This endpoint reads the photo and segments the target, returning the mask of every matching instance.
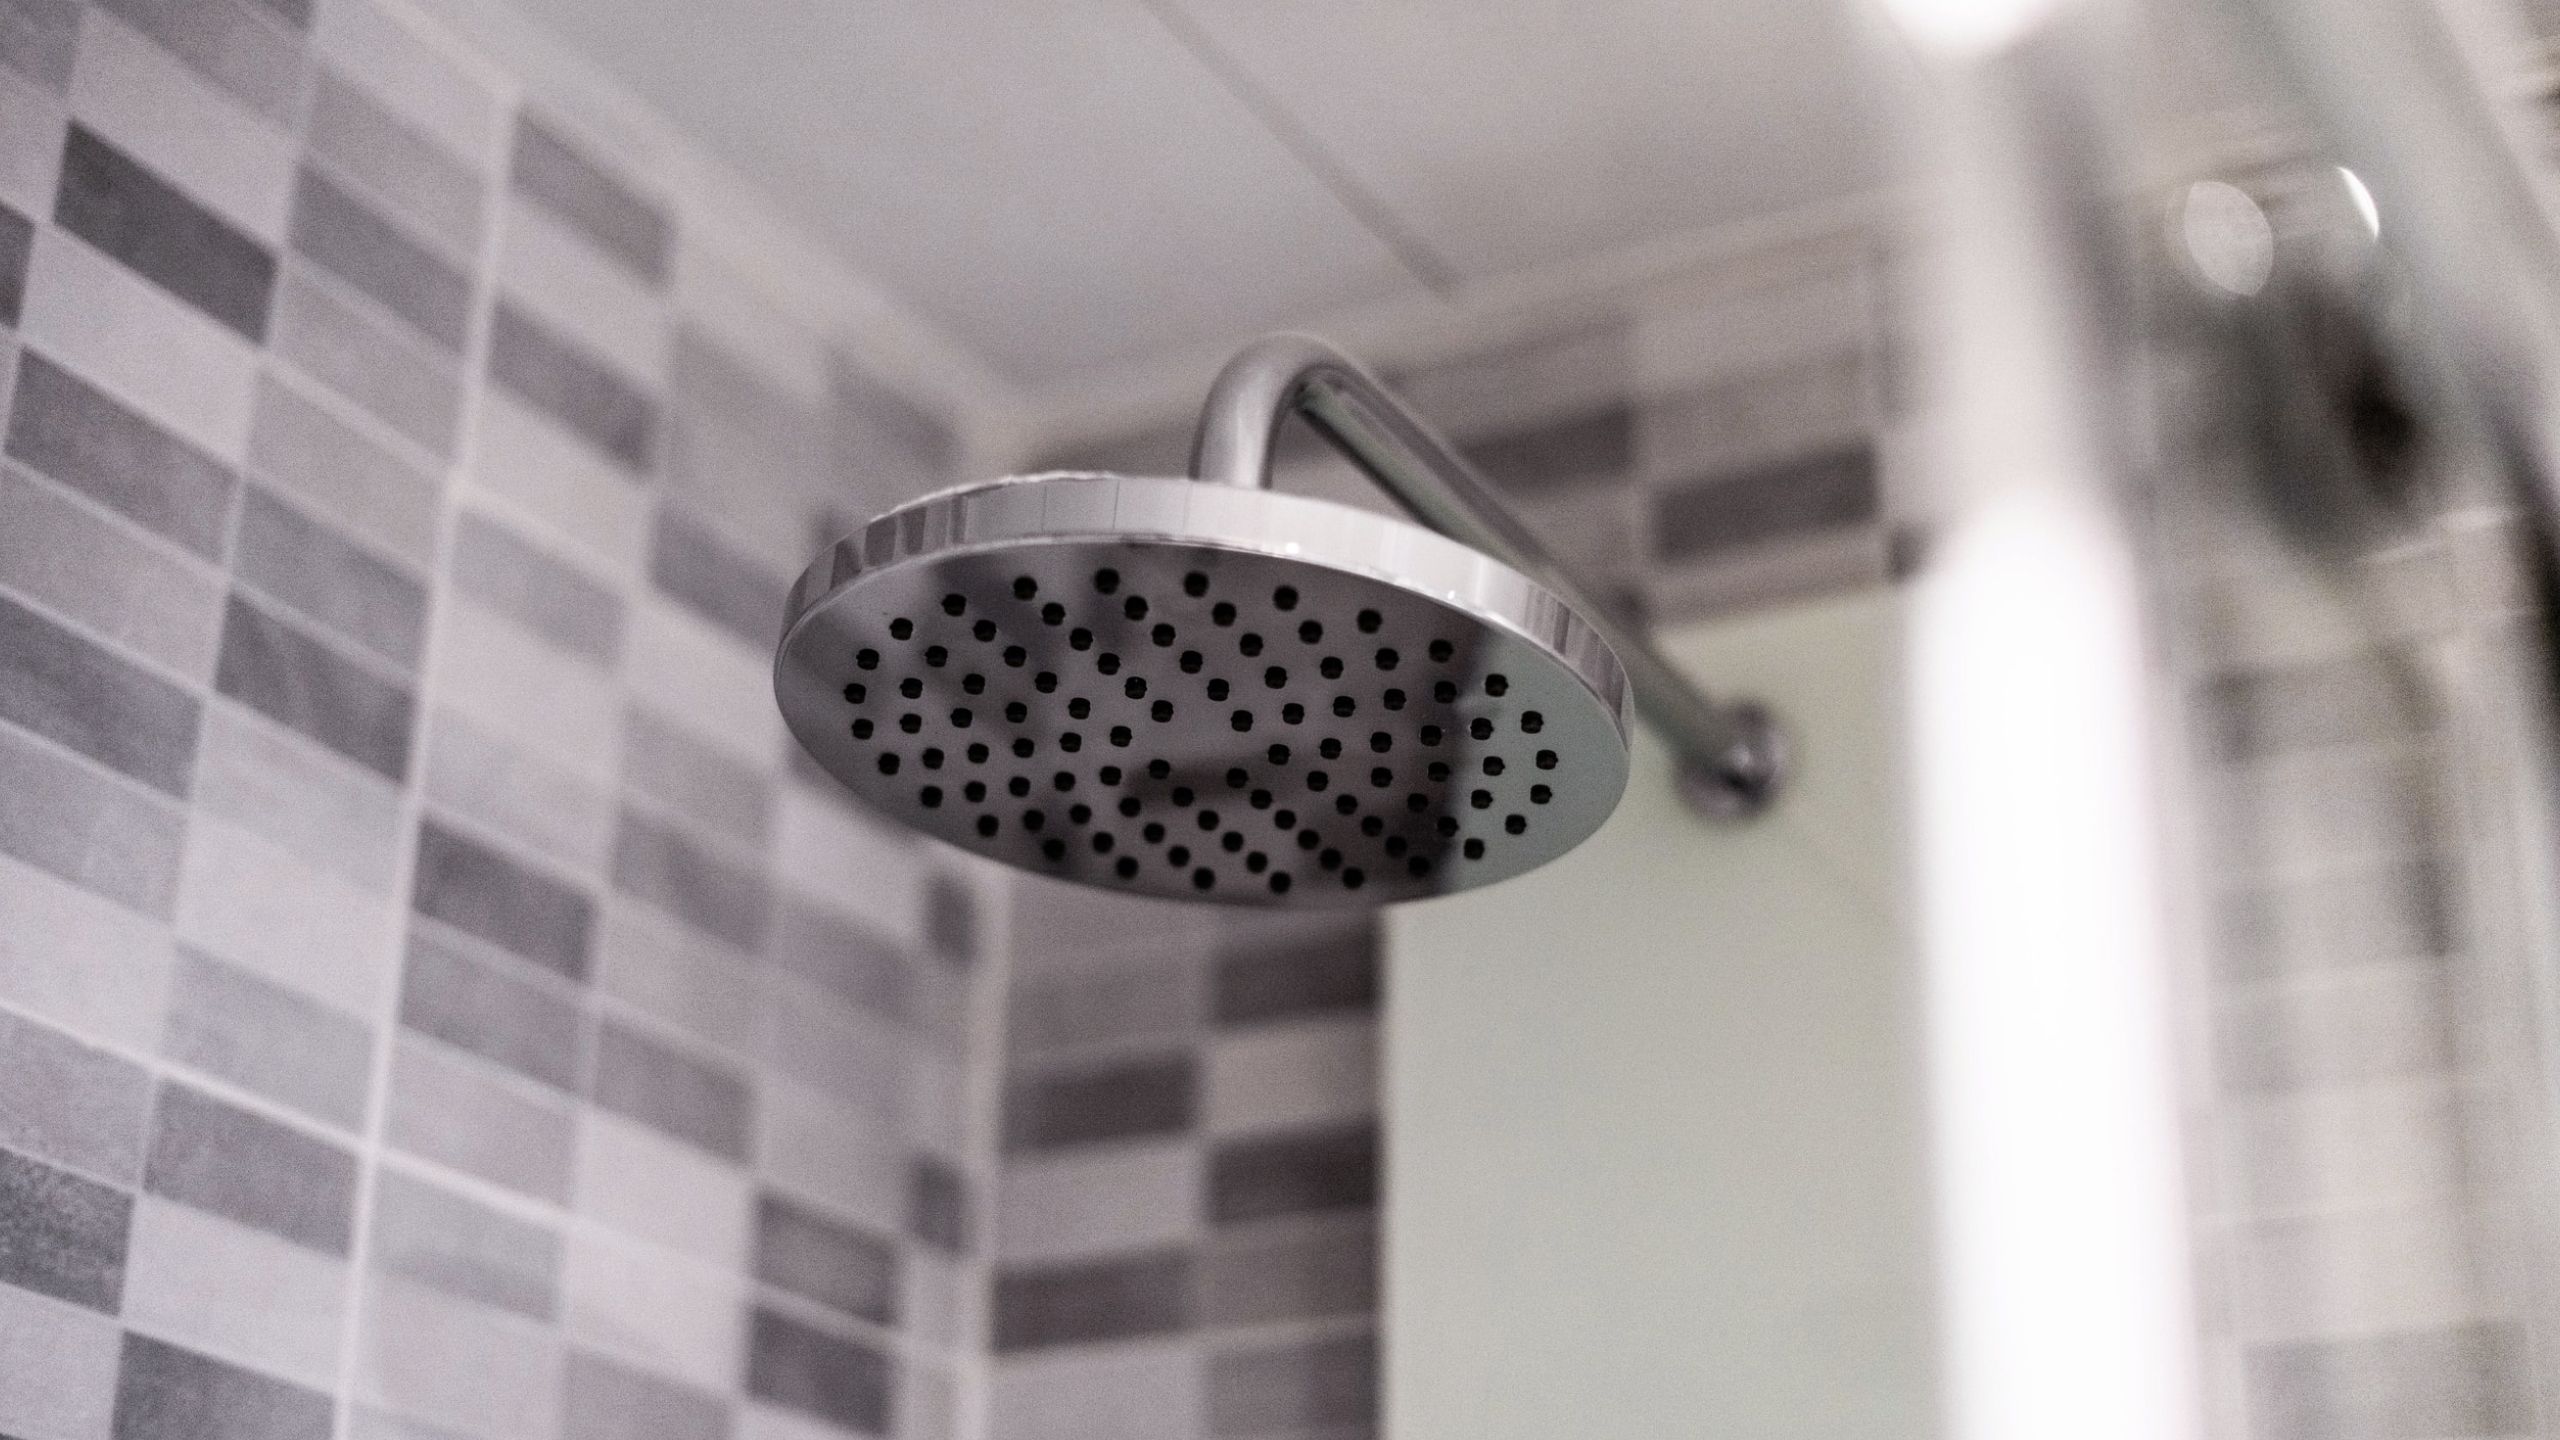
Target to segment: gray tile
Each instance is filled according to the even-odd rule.
[[[600,361],[553,334],[512,305],[501,303],[497,311],[488,360],[490,378],[638,477],[653,471],[657,446],[658,415],[655,402],[636,385]]]
[[[198,952],[182,949],[174,978],[161,1054],[342,1129],[356,1130],[364,1119],[370,1083],[373,1036],[363,1021]]]
[[[198,683],[209,679],[218,638],[223,592],[217,576],[187,563],[20,467],[0,464],[0,584]]]
[[[2364,651],[2287,666],[2260,669],[2219,677],[2204,688],[2205,718],[2220,756],[2230,760],[2247,760],[2333,746],[2400,739],[2432,730],[2436,720],[2427,698],[2429,686],[2414,656],[2398,651]]]
[[[462,391],[460,361],[417,338],[402,325],[348,301],[334,283],[299,263],[287,267],[278,289],[272,350],[398,433],[442,458],[454,454]]]
[[[866,1345],[833,1336],[760,1307],[750,1319],[747,1388],[752,1396],[846,1429],[872,1435],[888,1435],[894,1374],[888,1357]]]
[[[754,1246],[754,1272],[761,1281],[882,1326],[896,1325],[900,1284],[896,1244],[821,1215],[787,1197],[768,1191],[758,1197]]]
[[[7,440],[7,454],[208,559],[221,560],[239,481],[227,467],[30,350],[21,359]]]
[[[311,23],[315,0],[259,0],[266,8],[298,29],[308,29]]]
[[[21,318],[34,231],[30,220],[5,206],[0,206],[0,323],[16,326]]]
[[[68,86],[74,61],[81,10],[80,0],[0,0],[0,65],[6,65],[58,94]]]
[[[292,125],[301,111],[308,65],[302,39],[248,0],[98,0],[101,6],[144,33],[222,87],[280,124]]]
[[[611,666],[619,660],[626,608],[616,591],[555,557],[498,521],[467,510],[459,518],[451,565],[455,587],[562,649]]]
[[[56,223],[248,339],[264,340],[276,279],[276,259],[268,249],[87,128],[74,123],[66,139],[54,218]]]
[[[830,447],[851,500],[865,517],[948,484],[960,459],[961,443],[951,419],[840,357],[832,376],[829,419]],[[811,538],[820,545],[839,537],[840,532]],[[1187,460],[1187,431],[1183,451]]]
[[[2218,978],[2240,980],[2333,969],[2365,962],[2440,957],[2454,953],[2461,933],[2450,876],[2439,862],[2424,859],[2345,867],[2332,873],[2241,886],[2223,893],[2215,903],[2221,933],[2214,959]]]
[[[1379,1368],[1375,1336],[1359,1334],[1257,1349],[1228,1351],[1209,1357],[1207,1378],[1209,1432],[1217,1437],[1292,1434],[1326,1427],[1365,1424],[1378,1418]]]
[[[472,287],[469,278],[457,267],[409,237],[325,173],[306,167],[299,176],[291,223],[290,242],[297,251],[357,289],[448,350],[461,350],[470,317]]]
[[[946,874],[929,876],[925,883],[923,925],[926,947],[933,955],[952,965],[970,965],[977,959],[979,940],[978,904],[975,892],[965,882]]]
[[[770,889],[761,874],[721,857],[671,827],[626,806],[619,823],[612,866],[613,883],[618,891],[652,904],[717,939],[752,953],[763,949],[770,923]]]
[[[149,1191],[340,1258],[348,1252],[355,1196],[356,1162],[351,1153],[302,1132],[237,1108],[171,1081],[163,1084],[144,1181]]]
[[[1187,1054],[1140,1059],[1094,1068],[1016,1076],[1007,1087],[1003,1124],[1005,1150],[1023,1152],[1183,1132],[1196,1123],[1198,1081],[1196,1061]]]
[[[886,1019],[905,1024],[914,1017],[909,958],[896,943],[865,928],[858,921],[785,893],[779,899],[767,958]]]
[[[227,609],[216,683],[218,691],[396,782],[407,778],[416,703],[410,691],[350,660],[290,622],[235,594]]]
[[[457,1194],[394,1170],[379,1176],[369,1252],[373,1266],[415,1279],[447,1293],[538,1319],[552,1319],[558,1315],[563,1256],[562,1237],[548,1228],[501,1214]]]
[[[1236,1229],[1221,1234],[1200,1260],[1202,1320],[1211,1325],[1241,1325],[1335,1317],[1373,1312],[1378,1301],[1380,1261],[1376,1223],[1364,1215],[1348,1222],[1317,1225],[1281,1224]]]
[[[62,754],[0,726],[0,852],[143,913],[164,920],[172,915],[184,843],[184,813],[165,799],[119,783]]]
[[[0,596],[0,717],[88,756],[173,797],[184,798],[192,785],[200,702],[187,692],[17,603]]]
[[[1003,1353],[1172,1333],[1192,1322],[1192,1261],[1185,1253],[1165,1252],[1064,1265],[1007,1270],[997,1275],[993,1299],[994,1349]]]
[[[209,709],[200,745],[194,799],[198,808],[282,846],[303,862],[378,895],[391,892],[407,838],[399,789],[382,777],[232,704],[217,701]]]
[[[564,1382],[564,1426],[560,1440],[728,1440],[730,1429],[728,1407],[720,1396],[630,1367],[590,1352],[572,1349],[567,1358]]]
[[[271,375],[262,377],[249,448],[250,469],[305,509],[327,518],[358,538],[423,570],[434,556],[437,482]]]
[[[120,1332],[115,1320],[13,1288],[0,1285],[0,1429],[11,1435],[66,1440],[108,1440],[114,1404]]]
[[[1232,926],[1220,946],[1214,981],[1214,1016],[1221,1026],[1239,1026],[1332,1013],[1376,1010],[1380,994],[1379,939],[1375,922],[1367,917],[1324,917]]]
[[[398,1010],[400,1023],[566,1092],[576,1092],[585,1069],[589,1029],[577,1003],[519,972],[512,960],[482,952],[475,943],[424,920],[412,929]]]
[[[0,1012],[0,1146],[125,1186],[139,1180],[150,1105],[150,1075],[141,1068],[49,1028]]]
[[[404,1037],[397,1042],[385,1126],[386,1139],[397,1148],[502,1186],[558,1204],[567,1203],[576,1137],[575,1109],[567,1099],[512,1080],[494,1068],[429,1041]]]
[[[313,160],[331,167],[344,182],[368,195],[388,213],[404,220],[454,260],[467,262],[477,257],[486,211],[486,185],[479,175],[442,145],[379,104],[359,86],[324,68],[318,76],[309,123],[308,145]]]
[[[597,247],[655,286],[666,283],[673,226],[662,207],[607,171],[543,121],[530,115],[522,117],[516,134],[510,168],[513,187],[574,227]]]
[[[600,1031],[591,1097],[596,1104],[728,1159],[743,1163],[753,1125],[753,1097],[745,1080],[654,1039],[608,1020]]]
[[[325,1389],[335,1383],[351,1298],[348,1263],[179,1203],[145,1195],[137,1200],[129,1245],[121,1316],[132,1329],[282,1378]]]
[[[416,911],[581,983],[590,975],[595,912],[593,901],[583,893],[428,819],[422,823],[413,900]]]
[[[967,1178],[955,1167],[932,1155],[913,1156],[909,1166],[908,1235],[947,1253],[959,1255],[970,1252],[971,1213]]]
[[[126,1335],[119,1369],[113,1440],[330,1440],[334,1409],[327,1396],[139,1335]]]
[[[1379,1196],[1378,1135],[1375,1126],[1367,1124],[1221,1142],[1212,1152],[1208,1199],[1210,1217],[1221,1225],[1323,1210],[1375,1207]]]
[[[427,598],[424,584],[404,570],[336,533],[333,529],[253,486],[244,499],[234,567],[241,580],[324,628],[411,672],[416,669],[425,631]]]
[[[133,1201],[129,1194],[8,1151],[0,1150],[0,1281],[111,1315],[119,1304]]]
[[[1779,541],[1877,523],[1881,509],[1874,446],[1862,442],[1740,472],[1706,477],[1671,489],[1655,498],[1652,518],[1652,553],[1663,561],[1686,564],[1707,560]]]
[[[1571,488],[1595,487],[1625,478],[1634,469],[1635,416],[1629,407],[1620,402],[1595,410],[1468,442],[1462,446],[1463,453],[1503,491],[1520,496],[1544,495]]]
[[[2520,1324],[2481,1322],[2427,1330],[2244,1347],[2243,1382],[2250,1434],[2267,1440],[2435,1440],[2439,1437],[2522,1435],[2532,1430],[2534,1385],[2529,1340]]]
[[[773,781],[734,759],[730,753],[698,739],[645,707],[627,708],[622,762],[626,784],[636,793],[658,803],[706,829],[760,851],[770,839],[775,798]]]
[[[604,782],[575,773],[566,763],[523,747],[450,707],[436,711],[426,729],[425,794],[431,807],[581,876],[602,873],[609,854],[617,807]]]
[[[779,634],[788,578],[767,572],[706,527],[670,507],[660,509],[651,558],[651,578],[658,588],[749,644],[760,647],[774,643]]]

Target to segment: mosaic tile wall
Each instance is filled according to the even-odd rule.
[[[790,287],[663,180],[650,135],[600,132],[468,46],[368,0],[0,0],[0,1419],[11,1440],[612,1440],[963,1434],[972,1422],[989,1178],[972,1037],[992,1016],[1004,910],[984,878],[872,826],[790,759],[765,678],[781,593],[832,504],[874,504],[952,475],[970,417],[891,374],[870,338],[803,320],[847,307]]]

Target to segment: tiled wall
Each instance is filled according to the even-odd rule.
[[[781,592],[833,505],[856,509],[945,481],[971,421],[947,400],[886,379],[877,338],[828,328],[846,305],[733,241],[737,217],[667,185],[659,137],[579,120],[611,108],[529,85],[483,50],[370,0],[0,0],[0,1140],[0,1432],[16,1440],[610,1440],[960,1434],[972,1424],[991,1135],[974,1112],[1004,915],[981,876],[872,825],[790,757],[765,679]]]

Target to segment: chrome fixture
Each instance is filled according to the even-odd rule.
[[[1776,729],[1757,707],[1713,703],[1560,568],[1458,453],[1347,357],[1317,341],[1283,334],[1253,344],[1228,365],[1210,390],[1188,479],[1057,472],[949,489],[896,508],[828,549],[794,585],[775,670],[776,695],[791,732],[827,771],[884,814],[962,848],[1044,875],[1134,893],[1295,907],[1377,904],[1456,892],[1530,871],[1581,843],[1612,814],[1628,777],[1629,699],[1675,748],[1684,796],[1710,815],[1754,815],[1774,798],[1784,764]],[[1274,436],[1297,413],[1431,529],[1270,488]]]

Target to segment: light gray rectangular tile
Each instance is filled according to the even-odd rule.
[[[1048,1355],[1011,1359],[995,1368],[989,1388],[989,1430],[992,1440],[1198,1440],[1203,1410],[1201,1358],[1191,1346],[1156,1345],[1063,1350]]]
[[[495,734],[457,711],[445,709],[430,717],[424,772],[427,799],[441,812],[472,823],[581,875],[601,875],[607,865],[617,814],[616,800],[601,785]]]
[[[228,606],[216,679],[218,691],[396,782],[407,778],[415,717],[415,697],[409,689],[352,660],[300,626],[235,592]]]
[[[591,1097],[597,1104],[731,1160],[744,1162],[753,1125],[753,1095],[745,1079],[642,1033],[607,1020],[600,1034]]]
[[[0,1146],[116,1184],[131,1186],[139,1181],[150,1103],[150,1076],[141,1068],[49,1028],[0,1012]]]
[[[2251,1434],[2275,1440],[2432,1440],[2436,1437],[2521,1435],[2531,1431],[2534,1389],[2528,1340],[2521,1324],[2485,1322],[2414,1331],[2249,1347],[2244,1354],[2246,1403]]]
[[[214,572],[175,556],[25,469],[0,465],[0,585],[200,684],[210,680],[222,613],[222,585]]]
[[[652,1370],[725,1395],[737,1390],[744,1339],[744,1283],[738,1276],[703,1266],[669,1265],[658,1248],[627,1242],[589,1227],[572,1236],[567,1297],[569,1332],[577,1341]]]
[[[764,370],[792,341],[787,320],[758,324],[766,348],[736,352],[691,326],[677,331],[668,390],[667,495],[699,515],[718,516],[724,529],[762,559],[765,568],[788,570],[804,562],[812,545],[810,503],[815,479],[836,474],[824,412],[812,394],[792,392]]]
[[[1376,1113],[1380,1106],[1378,1026],[1374,1016],[1355,1012],[1220,1035],[1204,1053],[1204,1119],[1212,1134],[1229,1135],[1297,1129],[1352,1122]]]
[[[390,892],[403,842],[400,792],[380,775],[230,703],[218,701],[208,706],[200,744],[194,798],[198,807],[282,846],[301,860],[376,894]]]
[[[494,73],[454,53],[428,25],[367,0],[339,0],[321,7],[312,32],[317,49],[331,64],[392,111],[464,160],[477,173],[490,173],[503,157],[505,120]]]
[[[637,478],[653,473],[656,462],[659,422],[656,402],[631,380],[557,336],[516,307],[502,302],[497,310],[488,361],[490,378],[577,436]]]
[[[1171,950],[1165,953],[1093,957],[1072,963],[1031,958],[1016,975],[1007,1012],[1008,1045],[1017,1059],[1033,1059],[1083,1050],[1185,1043],[1206,1034],[1212,968],[1198,951]],[[1046,934],[1037,928],[1026,929],[1017,914],[1015,934]]]
[[[607,170],[552,125],[535,116],[520,118],[510,168],[512,186],[575,227],[600,249],[613,256],[652,286],[666,283],[673,225],[661,203]]]
[[[1246,1026],[1337,1012],[1375,1012],[1380,997],[1380,941],[1375,922],[1364,916],[1347,919],[1328,917],[1231,923],[1220,943],[1215,972],[1214,1015],[1221,1027]]]
[[[735,1164],[649,1126],[591,1107],[582,1122],[573,1207],[587,1224],[648,1242],[652,1253],[673,1249],[727,1275],[744,1274],[752,1230],[752,1189],[747,1173]]]
[[[378,1180],[370,1255],[373,1265],[465,1299],[543,1320],[557,1315],[563,1254],[560,1236],[548,1228],[502,1214],[452,1192],[397,1171],[385,1171]]]
[[[1209,1432],[1220,1437],[1302,1433],[1325,1427],[1366,1424],[1376,1420],[1379,1394],[1379,1363],[1375,1336],[1363,1334],[1214,1354],[1208,1361],[1207,1388]]]
[[[657,587],[700,615],[752,645],[768,645],[780,632],[783,599],[790,585],[789,577],[769,572],[703,524],[671,508],[661,508],[652,551],[651,576]]]
[[[159,1034],[174,946],[169,926],[37,867],[0,855],[0,1001],[76,1033],[135,1049],[147,1049]]]
[[[136,1328],[200,1352],[320,1389],[334,1388],[340,1348],[349,1308],[349,1266],[342,1261],[184,1205],[145,1195],[136,1206],[122,1314]]]
[[[152,1193],[186,1203],[327,1254],[344,1257],[349,1247],[355,1198],[356,1162],[351,1153],[308,1134],[238,1108],[172,1081],[161,1088],[144,1182]]]
[[[250,465],[257,474],[312,513],[326,517],[356,537],[424,572],[434,556],[437,482],[285,382],[270,375],[262,378],[250,441]]]
[[[239,485],[230,468],[37,353],[21,356],[7,439],[8,455],[208,559],[221,560]]]
[[[575,1000],[512,959],[490,951],[430,921],[420,921],[411,935],[400,1000],[400,1024],[571,1094],[577,1091],[585,1073],[590,1027]]]
[[[867,1345],[834,1336],[760,1306],[750,1318],[747,1388],[751,1395],[851,1431],[879,1437],[888,1434],[895,1382],[893,1365],[886,1354]]]
[[[2455,1066],[2453,1004],[2442,967],[2421,961],[2364,966],[2279,986],[2259,986],[2217,998],[2210,1019],[2217,1084],[2227,1093],[2263,1093],[2422,1074]]]
[[[349,1132],[360,1127],[366,1112],[374,1039],[364,1021],[203,954],[184,949],[175,972],[161,1054]]]
[[[783,1195],[768,1191],[757,1198],[754,1271],[763,1282],[884,1327],[898,1323],[900,1287],[897,1245],[888,1238],[866,1233]]]
[[[293,247],[448,351],[460,351],[469,325],[473,286],[463,269],[408,236],[324,170],[303,169],[294,199],[291,236]]]
[[[638,705],[625,711],[624,772],[631,790],[718,834],[755,849],[762,849],[770,838],[774,794],[773,781]]]
[[[607,908],[599,987],[636,1011],[720,1051],[751,1052],[757,1041],[758,990],[753,983],[750,959],[647,907],[617,901]]]
[[[919,1008],[913,978],[919,964],[898,942],[863,925],[852,917],[786,892],[779,897],[768,955],[775,963],[892,1022],[913,1024]]]
[[[282,241],[297,147],[287,127],[249,108],[126,24],[93,7],[84,20],[82,42],[70,92],[71,109],[77,118],[252,235],[272,245]]]
[[[327,630],[408,672],[416,671],[426,626],[427,595],[424,583],[400,567],[345,538],[326,525],[252,485],[244,500],[234,566],[240,580]]]
[[[770,890],[762,874],[723,857],[670,826],[626,806],[619,823],[612,869],[615,889],[663,909],[717,939],[751,953],[762,950],[770,925]]]
[[[78,0],[0,0],[0,63],[56,93],[66,89],[73,71],[82,6]]]
[[[1206,1155],[1197,1137],[1183,1136],[1168,1140],[1126,1143],[1050,1155],[1009,1156],[995,1180],[995,1253],[1006,1263],[1044,1264],[1188,1246],[1200,1233]]]
[[[392,978],[397,904],[392,897],[359,888],[303,861],[288,848],[200,809],[190,822],[176,916],[179,938],[231,963],[243,966],[352,1015],[375,1015]]]
[[[579,556],[584,562],[616,577],[644,575],[656,495],[633,484],[622,469],[506,390],[483,388],[477,406],[469,483],[481,493],[504,499],[514,513],[539,526],[551,543]]]
[[[0,596],[0,718],[75,750],[172,797],[184,798],[192,785],[200,701],[173,683],[138,666],[32,610]]]
[[[115,1320],[12,1287],[0,1286],[0,1431],[34,1440],[110,1440],[121,1335]]]
[[[913,1148],[901,1114],[881,1111],[768,1073],[759,1080],[756,1151],[760,1174],[818,1199],[879,1230],[895,1229],[909,1202],[902,1168]]]
[[[467,262],[476,258],[486,214],[486,184],[479,174],[442,144],[329,67],[319,71],[307,137],[312,157],[418,230],[451,260]]]
[[[431,1041],[402,1036],[396,1043],[385,1130],[388,1141],[402,1150],[505,1187],[562,1205],[568,1200],[576,1137],[574,1110],[569,1101]]]
[[[308,66],[301,38],[272,14],[242,0],[99,0],[105,8],[158,43],[242,101],[281,124],[292,124],[299,115],[308,80]]]
[[[0,1282],[104,1313],[115,1313],[122,1287],[132,1200],[128,1193],[9,1151],[0,1150]]]
[[[359,1307],[354,1392],[454,1434],[500,1440],[535,1440],[556,1435],[560,1417],[563,1342],[555,1328],[468,1301],[395,1275],[371,1275]]]
[[[833,994],[786,974],[766,969],[757,983],[758,1022],[755,1054],[765,1072],[789,1077],[911,1127],[920,1117],[919,1091],[925,1087],[918,1075],[927,1058],[919,1038],[872,1013],[844,1003]]]
[[[12,729],[0,726],[0,852],[163,921],[172,914],[186,826],[183,813],[167,799],[113,779]]]
[[[395,322],[357,307],[330,283],[299,263],[286,266],[277,293],[272,341],[273,351],[335,390],[399,434],[439,456],[450,457],[454,450],[461,395],[459,361],[403,330]]]
[[[29,218],[51,215],[67,119],[62,99],[15,70],[0,64],[0,204],[7,204]]]
[[[624,622],[624,603],[614,590],[484,514],[467,510],[459,518],[451,567],[456,587],[562,649],[611,666],[619,658]]]
[[[516,205],[509,211],[495,259],[495,282],[510,306],[538,323],[559,340],[656,393],[663,393],[668,378],[669,306],[666,297],[632,276],[570,227],[537,206]],[[741,502],[759,510],[766,500],[741,493]]]
[[[571,980],[584,981],[590,973],[594,902],[574,887],[431,819],[422,823],[412,904],[415,911],[500,947]]]
[[[572,1349],[566,1366],[563,1440],[727,1440],[730,1433],[729,1407],[722,1397],[579,1349]]]
[[[227,462],[243,454],[254,404],[258,357],[254,344],[77,238],[54,230],[36,236],[20,330],[28,344],[190,444]]]

